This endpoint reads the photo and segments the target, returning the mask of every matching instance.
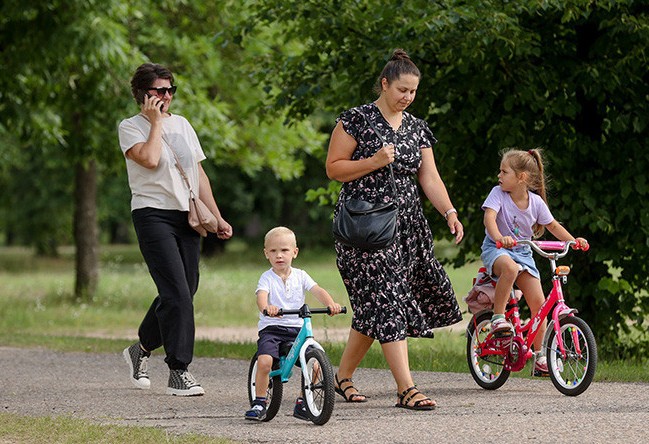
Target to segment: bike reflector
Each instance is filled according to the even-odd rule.
[[[561,266],[557,266],[555,272],[556,275],[561,276],[567,276],[570,272],[570,267],[568,266],[563,265]]]

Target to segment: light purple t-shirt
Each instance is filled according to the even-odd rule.
[[[483,210],[490,208],[497,212],[496,221],[498,229],[503,236],[510,236],[516,239],[524,239],[531,240],[533,233],[533,228],[534,224],[546,225],[552,222],[554,219],[547,205],[540,196],[532,192],[528,192],[529,198],[529,204],[527,209],[522,210],[516,206],[509,193],[503,191],[499,185],[494,187],[482,205]],[[491,239],[486,229],[485,231],[486,235]]]

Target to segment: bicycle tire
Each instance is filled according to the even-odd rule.
[[[467,328],[467,361],[471,375],[477,384],[481,387],[488,390],[495,390],[499,388],[506,382],[509,377],[511,372],[504,368],[505,360],[505,356],[491,355],[487,357],[481,357],[478,353],[479,346],[484,340],[491,328],[491,312],[484,312],[474,319],[471,319]]]
[[[280,376],[269,378],[269,385],[266,393],[267,403],[267,410],[266,417],[262,420],[265,422],[272,420],[277,414],[281,405],[283,394],[283,384]],[[257,369],[257,354],[255,354],[251,360],[248,373],[248,394],[250,406],[251,406],[256,397],[255,388],[256,382],[255,384]]]
[[[312,422],[317,425],[325,425],[329,420],[333,411],[335,400],[334,375],[333,368],[326,354],[321,350],[314,347],[309,347],[306,352],[305,356],[306,360],[306,370],[309,377],[310,381],[306,381],[303,372],[301,377],[302,385],[302,393],[304,398],[305,404]]]
[[[547,356],[549,374],[554,386],[563,394],[569,396],[576,396],[584,392],[592,382],[595,374],[597,363],[597,345],[591,329],[584,320],[575,316],[564,317],[559,322],[559,329],[566,353],[565,360],[558,348],[558,339],[555,330],[550,331],[547,342],[544,346]]]

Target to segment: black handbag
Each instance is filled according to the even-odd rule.
[[[391,245],[396,237],[398,206],[396,202],[396,185],[391,164],[388,164],[394,198],[393,201],[375,203],[353,198],[347,199],[339,206],[339,210],[333,222],[333,234],[335,239],[345,245],[368,250],[376,250],[385,248]],[[385,145],[387,144],[377,129],[364,113],[361,113],[375,133]]]

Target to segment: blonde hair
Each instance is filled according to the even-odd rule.
[[[540,196],[547,205],[546,184],[546,180],[542,155],[542,150],[538,148],[527,150],[527,151],[511,148],[505,150],[501,153],[503,162],[507,163],[517,176],[522,173],[526,173],[526,183],[528,190]],[[542,225],[535,224],[533,228],[534,233],[534,237],[539,237],[546,231]]]
[[[295,233],[287,227],[282,226],[278,226],[273,228],[267,232],[264,238],[264,246],[266,246],[270,239],[276,236],[285,235],[291,236],[293,238],[295,246],[297,246],[297,242]]]

